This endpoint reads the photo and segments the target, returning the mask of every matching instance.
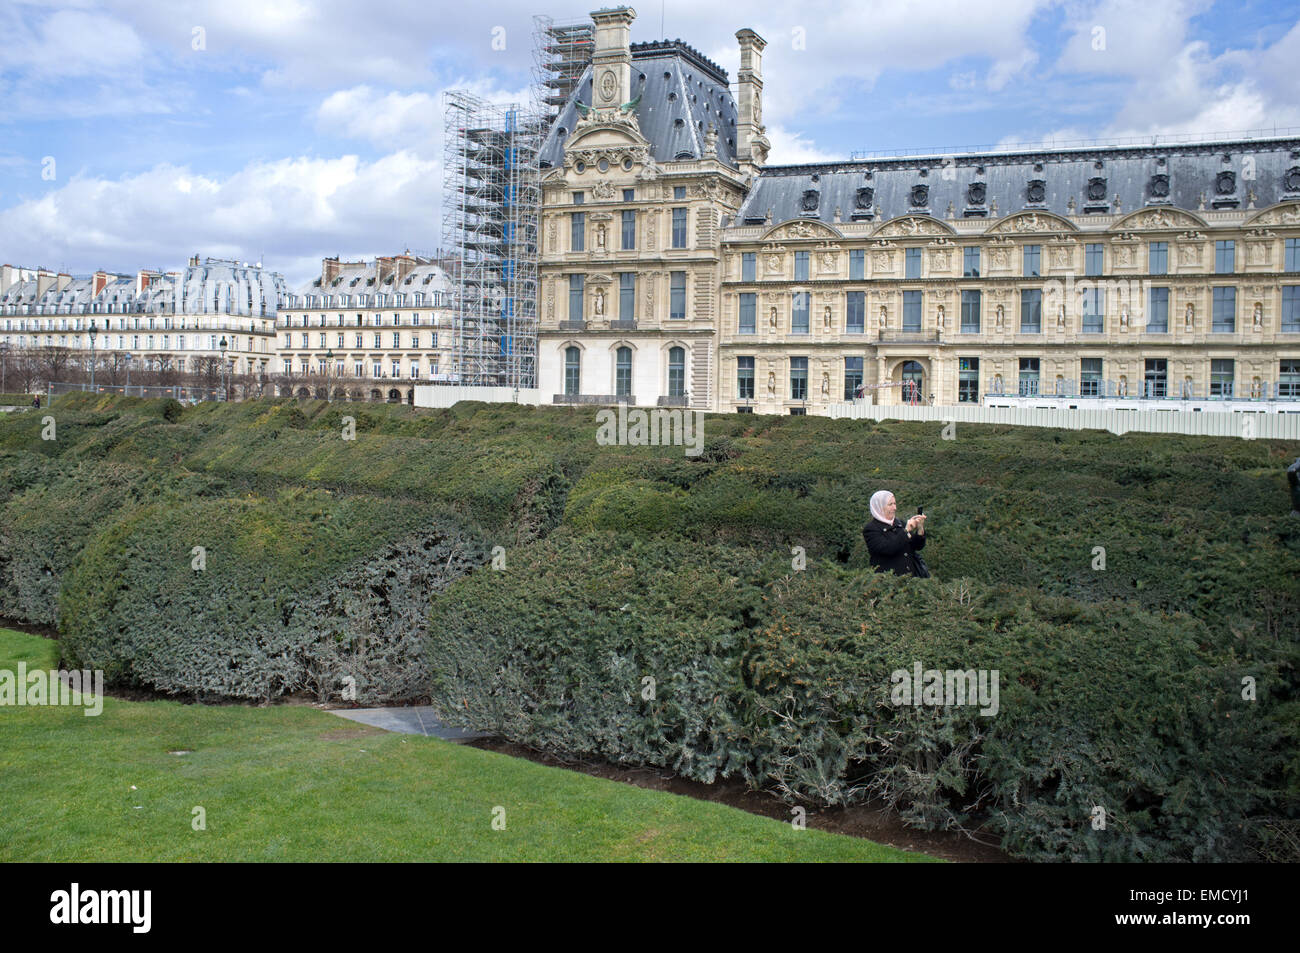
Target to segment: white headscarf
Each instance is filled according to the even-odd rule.
[[[892,492],[887,490],[881,490],[872,495],[870,502],[870,509],[874,518],[888,525],[892,525],[892,520],[885,515],[885,507],[890,497],[893,496]]]

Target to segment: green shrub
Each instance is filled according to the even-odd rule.
[[[368,703],[421,697],[429,680],[423,651],[424,621],[430,595],[455,576],[484,561],[484,547],[473,532],[431,507],[399,506],[384,498],[338,497],[326,491],[286,490],[274,497],[252,496],[141,507],[92,540],[65,579],[58,606],[64,656],[74,666],[103,669],[111,683],[143,686],[166,692],[257,699],[304,690],[338,698],[345,675],[355,678],[356,700]]]

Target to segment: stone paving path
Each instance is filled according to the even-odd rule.
[[[425,706],[410,707],[387,707],[363,709],[330,709],[332,713],[344,718],[397,733],[416,734],[451,741],[464,741],[491,736],[487,733],[473,732],[446,726],[437,719],[431,707]]]

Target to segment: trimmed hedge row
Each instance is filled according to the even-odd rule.
[[[338,497],[325,490],[285,490],[273,497],[250,496],[140,507],[93,538],[64,580],[59,601],[59,620],[64,658],[75,666],[103,669],[110,683],[145,686],[166,692],[257,699],[303,690],[339,698],[346,675],[355,679],[356,701],[371,702],[422,697],[429,675],[421,646],[428,598],[452,577],[485,561],[485,548],[475,534],[443,511],[372,497]]]
[[[1294,695],[1295,644],[1277,641],[1249,661],[1238,659],[1191,616],[1150,614],[1129,603],[1120,612],[1022,588],[901,580],[818,561],[795,573],[785,557],[676,539],[562,531],[511,556],[505,572],[480,570],[452,584],[431,608],[429,644],[434,704],[450,723],[490,730],[540,749],[666,767],[702,782],[737,775],[795,801],[841,805],[884,796],[922,827],[981,827],[1000,833],[1008,850],[1033,859],[1224,860],[1248,855],[1258,820],[1297,810],[1284,773],[1298,739],[1282,705]],[[973,707],[897,707],[891,703],[891,672],[924,668],[1000,671],[998,714],[985,718]],[[1241,675],[1258,678],[1259,702],[1240,699]],[[1091,828],[1096,807],[1106,810],[1106,831]]]

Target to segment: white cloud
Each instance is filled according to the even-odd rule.
[[[423,146],[427,149],[436,139],[442,124],[442,108],[435,97],[425,93],[404,94],[396,92],[381,94],[365,84],[333,93],[322,102],[316,113],[317,127],[350,138],[364,139],[384,148],[392,148],[397,145]]]
[[[0,211],[0,260],[36,262],[80,272],[102,267],[126,271],[145,266],[178,267],[191,252],[264,261],[271,269],[284,270],[291,283],[301,283],[318,270],[321,253],[371,254],[390,252],[399,239],[424,250],[438,245],[439,163],[403,149],[368,163],[353,155],[327,159],[301,157],[252,164],[224,179],[165,164],[122,179],[78,178],[42,196]]]
[[[802,164],[841,160],[843,156],[826,152],[820,149],[810,140],[799,133],[780,126],[767,126],[767,136],[772,146],[768,161],[772,165]]]

